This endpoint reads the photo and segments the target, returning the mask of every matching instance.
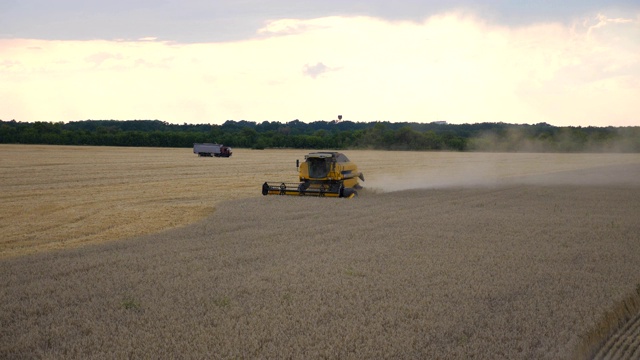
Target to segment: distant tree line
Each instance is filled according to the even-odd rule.
[[[640,152],[640,127],[557,127],[544,123],[529,125],[498,123],[456,124],[436,123],[411,123],[332,121],[315,121],[308,124],[298,120],[286,122],[266,121],[260,122],[227,120],[223,125],[203,124],[173,124],[157,120],[92,120],[64,122],[38,122],[28,123],[0,120],[0,143],[70,145],[169,147],[192,147],[193,143],[212,142],[221,143],[232,147],[260,149],[272,148],[418,150],[480,151],[575,152],[595,151]]]

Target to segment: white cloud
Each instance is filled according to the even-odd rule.
[[[567,26],[557,23],[539,24],[523,27],[498,26],[469,15],[450,13],[430,17],[422,22],[391,22],[368,17],[330,17],[306,20],[287,19],[268,23],[255,39],[228,43],[177,44],[148,39],[141,41],[82,41],[0,40],[0,56],[6,60],[0,63],[0,119],[65,121],[83,119],[159,119],[180,123],[222,122],[228,119],[287,121],[293,119],[312,121],[326,118],[327,114],[343,114],[345,120],[433,121],[444,120],[454,123],[496,121],[523,123],[547,122],[556,125],[640,125],[640,112],[635,103],[640,96],[640,25],[638,19],[610,19],[604,16]]]
[[[588,30],[587,31],[588,34],[591,34],[594,30],[605,27],[609,24],[623,24],[632,23],[633,21],[632,19],[620,18],[609,18],[603,14],[598,14],[595,19],[597,23],[593,25],[590,24],[593,19],[586,19],[584,22],[584,26],[586,26]]]

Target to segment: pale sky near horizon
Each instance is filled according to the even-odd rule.
[[[345,120],[359,121],[478,123],[482,122],[533,123],[545,122],[558,126],[640,126],[640,3],[636,0],[601,1],[585,0],[520,2],[511,0],[398,1],[224,0],[111,0],[0,0],[0,120],[64,122],[91,119],[156,119],[173,123],[201,123],[220,124],[227,120],[270,121],[300,121],[335,120],[340,113]]]

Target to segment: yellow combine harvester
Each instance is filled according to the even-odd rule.
[[[296,160],[296,167],[299,168],[299,183],[269,182],[265,182],[262,187],[262,195],[277,195],[316,196],[339,197],[351,198],[357,195],[357,190],[362,188],[357,179],[364,181],[364,177],[355,164],[350,161],[344,154],[337,152],[313,152],[305,156],[305,161],[301,164]]]

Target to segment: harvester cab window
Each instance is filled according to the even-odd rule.
[[[326,177],[330,169],[330,159],[320,158],[308,158],[307,160],[309,167],[309,176],[312,178],[322,178]]]

